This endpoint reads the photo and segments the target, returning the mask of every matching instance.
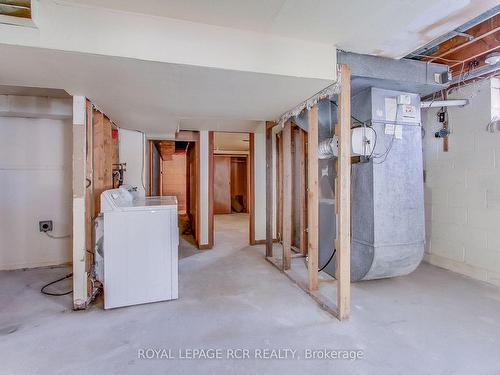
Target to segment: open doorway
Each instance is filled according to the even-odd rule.
[[[214,223],[213,227],[215,240],[217,243],[217,237],[223,235],[223,231],[232,231],[248,238],[250,244],[254,244],[253,191],[253,134],[249,133],[214,132],[213,137],[212,169],[213,217]]]
[[[199,149],[198,140],[194,138],[190,140],[149,140],[150,169],[149,178],[149,195],[156,196],[176,196],[178,205],[178,221],[180,236],[179,256],[183,258],[197,253],[199,241],[198,209],[199,205],[198,181],[199,169],[198,157]]]

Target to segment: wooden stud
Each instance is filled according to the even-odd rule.
[[[105,166],[104,139],[104,118],[103,113],[95,109],[94,108],[93,117],[93,167],[94,199],[93,219],[100,213],[100,196],[104,189],[105,184],[104,173]]]
[[[351,190],[351,105],[350,101],[351,91],[351,73],[348,65],[341,65],[341,90],[338,103],[339,111],[338,116],[339,122],[336,128],[336,134],[339,140],[338,173],[338,188],[337,192],[338,198],[338,228],[337,253],[336,257],[337,263],[337,297],[338,319],[343,320],[348,318],[350,314],[350,264],[351,242],[350,200]]]
[[[208,248],[212,248],[214,244],[214,132],[209,130],[208,135],[208,144],[209,164],[208,169],[209,173],[208,180],[208,213],[209,217],[208,224],[208,234],[209,238],[208,243]]]
[[[254,159],[254,145],[255,141],[254,137],[254,133],[249,133],[249,155],[247,159],[247,186],[248,208],[250,216],[249,233],[249,241],[250,245],[255,245],[255,207],[254,184],[255,184],[254,177],[255,170]]]
[[[300,250],[303,255],[307,255],[307,188],[306,183],[307,185],[306,173],[307,175],[306,164],[306,157],[307,147],[306,138],[304,130],[299,129],[299,137],[298,141],[299,143],[298,147],[300,151],[299,164],[299,181],[300,206],[299,210],[300,220]]]
[[[276,134],[276,170],[277,172],[276,181],[277,211],[276,220],[277,232],[277,236],[278,242],[282,242],[283,236],[282,237],[283,227],[283,217],[282,213],[283,193],[283,142],[282,132]]]
[[[319,196],[318,173],[318,109],[316,104],[307,112],[308,130],[308,151],[307,166],[308,178],[307,182],[308,190],[308,199],[307,201],[308,213],[307,217],[308,221],[308,286],[310,291],[318,290],[318,261],[319,223]]]
[[[291,266],[291,252],[292,230],[292,153],[291,149],[292,131],[292,123],[287,121],[282,132],[282,160],[283,165],[282,180],[282,221],[283,263],[283,270],[288,270]]]
[[[273,163],[273,142],[272,138],[273,134],[272,130],[275,125],[275,122],[266,122],[266,257],[273,257],[273,171],[272,167]]]
[[[113,153],[112,130],[112,126],[111,122],[108,117],[104,116],[103,121],[103,133],[104,137],[103,141],[104,153],[103,157],[104,161],[103,180],[104,178],[104,189],[109,189],[113,188],[113,173],[112,171],[114,163],[118,163],[118,161],[113,160]]]
[[[201,249],[201,243],[200,245],[201,237],[201,230],[200,226],[201,222],[201,194],[200,173],[201,153],[200,148],[199,133],[197,133],[197,140],[195,143],[195,165],[196,187],[196,202],[195,207],[196,205],[195,226],[195,240],[199,249]]]

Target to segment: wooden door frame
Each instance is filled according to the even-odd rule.
[[[200,229],[201,217],[200,209],[201,205],[200,199],[201,191],[201,181],[199,180],[200,174],[200,162],[201,158],[200,147],[200,133],[197,131],[179,131],[173,141],[181,141],[194,143],[195,161],[195,173],[197,177],[196,192],[196,200],[195,204],[196,208],[195,225],[196,230],[194,235],[197,247],[200,249],[206,248],[211,245],[200,245],[201,227]],[[160,163],[160,183],[160,196],[162,193],[162,177],[163,179],[162,163]],[[152,167],[152,151],[150,148],[149,163],[149,170],[151,171]],[[213,215],[213,206],[211,206],[209,199],[209,214]],[[148,192],[151,192],[151,173],[150,174]],[[210,240],[210,227],[214,224],[209,222],[209,242]],[[153,142],[161,139],[150,139],[149,142]],[[210,194],[210,175],[209,177],[209,196]],[[209,160],[209,169],[212,167]],[[213,238],[211,240],[213,244]],[[210,135],[209,140],[210,142]]]
[[[253,245],[257,244],[255,237],[255,163],[254,159],[255,151],[255,143],[254,132],[243,132],[221,131],[219,133],[241,133],[249,135],[249,151],[247,157],[247,189],[248,203],[249,225],[249,244]],[[209,131],[209,221],[209,248],[212,248],[214,244],[214,214],[213,210],[214,196],[214,145],[214,137],[215,131]]]
[[[156,147],[155,142],[157,141],[149,139],[148,142],[149,165],[149,171],[148,182],[149,184],[147,190],[147,195],[152,197],[153,174],[153,147]],[[163,166],[161,154],[159,154],[160,164],[159,162],[158,189],[159,195],[162,196],[163,174]]]

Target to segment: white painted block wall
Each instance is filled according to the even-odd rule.
[[[460,89],[450,94],[450,98],[470,98],[470,104],[465,107],[448,108],[451,133],[449,137],[449,152],[442,152],[442,139],[435,138],[434,133],[441,127],[436,118],[438,109],[425,110],[422,112],[424,128],[426,132],[423,143],[424,151],[424,168],[426,172],[425,193],[426,221],[426,260],[433,264],[464,274],[477,279],[500,285],[500,132],[490,133],[485,129],[492,116],[492,97],[498,107],[499,80],[486,80]]]
[[[54,235],[64,235],[72,233],[72,120],[11,117],[0,117],[0,179],[1,183],[0,206],[0,270],[56,265],[71,262],[72,258],[72,250],[71,239],[52,239],[39,232],[38,221],[50,219],[54,221]],[[25,108],[34,116],[33,108]],[[71,114],[71,102],[68,102],[69,112]]]
[[[144,134],[138,131],[119,128],[119,157],[120,163],[126,163],[126,170],[124,173],[124,183],[136,187],[141,194],[145,195],[145,187],[147,178],[146,171],[148,168],[148,161],[146,153],[146,142]]]

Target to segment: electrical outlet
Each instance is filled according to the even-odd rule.
[[[49,232],[53,230],[53,221],[51,220],[47,220],[45,221],[40,221],[39,224],[39,228],[40,232]]]

